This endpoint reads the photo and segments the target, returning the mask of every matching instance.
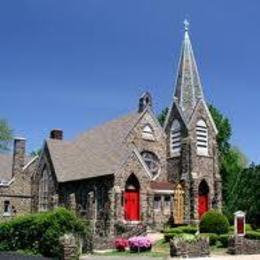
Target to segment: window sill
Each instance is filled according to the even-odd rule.
[[[4,214],[3,212],[3,217],[11,217],[11,213],[7,212],[5,212]]]

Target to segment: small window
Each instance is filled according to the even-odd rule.
[[[161,196],[155,195],[154,198],[154,209],[159,210],[161,210]]]
[[[196,125],[196,129],[197,147],[197,153],[200,155],[208,155],[208,131],[207,126],[204,120],[199,120]]]
[[[3,216],[11,216],[11,208],[10,201],[6,200],[5,202],[4,200],[4,212]]]
[[[142,131],[142,138],[146,140],[150,140],[154,141],[155,140],[153,130],[151,126],[149,125],[145,125]]]
[[[171,127],[170,138],[170,148],[171,156],[179,156],[181,151],[181,125],[179,121],[178,120],[174,120]]]
[[[170,195],[165,195],[164,198],[164,208],[168,210],[169,208],[170,210],[171,204],[171,199]]]

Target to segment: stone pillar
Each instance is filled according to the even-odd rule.
[[[220,175],[219,178],[216,178],[215,183],[215,188],[216,186],[215,193],[215,198],[216,206],[220,211],[222,208],[222,183]]]
[[[79,259],[79,249],[76,243],[76,241],[75,237],[71,234],[66,234],[59,239],[59,240],[61,248],[61,258],[62,260],[66,260]]]
[[[199,180],[197,179],[193,179],[192,191],[193,195],[192,197],[193,211],[193,219],[195,222],[199,220],[198,206],[199,196]]]
[[[191,152],[190,139],[186,138],[182,140],[182,147],[181,162],[181,166],[182,172],[180,177],[180,181],[184,182],[184,192],[185,190],[184,199],[184,211],[185,213],[184,218],[184,222],[188,224],[190,222],[191,214],[191,196],[190,191],[191,185],[190,180],[191,182],[191,159],[190,161],[191,156]]]
[[[59,198],[58,194],[54,194],[52,197],[52,204],[53,208],[57,208],[59,205]]]
[[[12,177],[13,177],[17,174],[18,174],[22,173],[25,162],[25,154],[26,140],[27,139],[23,138],[18,137],[20,138],[15,138],[14,143],[13,156],[13,160]]]
[[[72,211],[76,213],[76,200],[75,193],[71,193],[69,197],[69,206]]]
[[[113,197],[115,198],[113,199],[114,203],[115,204],[111,203],[111,210],[115,211],[114,212],[114,216],[111,216],[117,221],[121,221],[122,219],[122,192],[119,186],[115,186],[114,189]]]

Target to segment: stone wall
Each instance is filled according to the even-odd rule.
[[[260,241],[258,240],[253,240],[242,237],[240,237],[236,236],[229,239],[228,246],[228,253],[236,255],[245,254],[249,254],[247,255],[254,254],[260,254]]]
[[[71,234],[65,234],[64,236],[60,238],[59,242],[60,242],[61,251],[61,255],[60,259],[63,260],[75,260],[79,259],[79,248],[76,241],[75,237]]]
[[[141,153],[144,151],[153,152],[158,158],[160,163],[160,167],[159,174],[156,178],[156,181],[163,181],[167,180],[166,167],[166,151],[165,134],[154,115],[148,111],[140,118],[138,123],[132,129],[126,139],[126,142],[130,144],[134,144],[139,152]],[[147,140],[143,138],[142,134],[143,128],[148,124],[153,130],[154,140]]]
[[[58,204],[58,193],[59,193],[57,180],[54,171],[54,169],[51,163],[49,151],[48,151],[46,144],[43,148],[43,152],[38,163],[37,168],[35,172],[32,177],[31,182],[32,204],[32,212],[36,212],[38,211],[39,203],[39,184],[40,180],[42,177],[43,171],[46,170],[48,174],[48,208],[50,209],[54,208],[59,205]]]
[[[31,178],[35,171],[38,162],[38,158],[36,156],[28,165],[19,172],[15,171],[17,172],[10,182],[9,186],[0,186],[0,218],[5,218],[12,217],[23,214],[30,213],[32,209],[31,206],[32,199],[31,188]],[[10,215],[4,213],[4,203],[8,201],[10,204]]]
[[[174,238],[174,239],[170,241],[170,253],[171,257],[200,257],[209,256],[210,254],[209,238],[199,238],[193,241],[185,241],[184,239],[178,238]]]

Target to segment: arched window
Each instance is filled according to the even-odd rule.
[[[160,163],[158,158],[155,154],[151,152],[146,151],[141,154],[143,159],[147,166],[149,170],[153,177],[157,176],[159,173],[160,167]]]
[[[47,211],[48,209],[48,196],[49,186],[48,188],[49,180],[49,175],[47,169],[45,168],[42,173],[41,180],[40,178],[39,185],[39,211]]]
[[[179,121],[178,120],[174,120],[171,127],[170,140],[170,148],[171,156],[178,156],[180,155],[181,147],[181,125]]]
[[[151,141],[155,140],[153,130],[151,126],[150,125],[146,125],[143,127],[142,134],[142,138],[148,140],[153,140]]]
[[[208,155],[208,131],[207,126],[204,120],[203,121],[202,119],[198,121],[196,125],[196,131],[197,149],[197,153],[200,155]]]

